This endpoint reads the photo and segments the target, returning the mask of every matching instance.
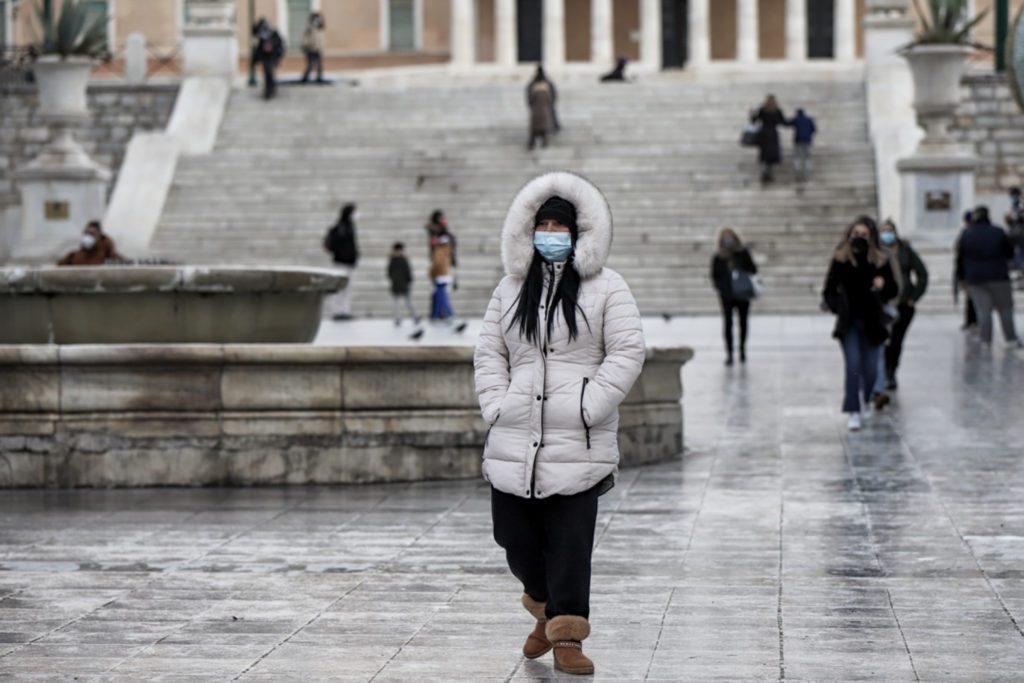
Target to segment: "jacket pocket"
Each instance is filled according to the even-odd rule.
[[[494,427],[497,423],[500,418],[500,411],[496,416],[494,420],[489,426],[485,436],[484,448],[488,445],[490,435]]]
[[[586,446],[589,451],[591,448],[590,427],[587,423],[584,412],[583,406],[583,402],[587,386],[589,382],[589,378],[583,377],[582,384],[580,402],[580,413],[581,421],[584,427],[586,438]]]

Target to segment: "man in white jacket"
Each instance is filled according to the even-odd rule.
[[[618,464],[618,408],[642,370],[645,348],[640,315],[632,294],[620,274],[604,267],[611,247],[612,223],[609,205],[599,190],[582,177],[569,173],[548,173],[533,180],[519,192],[511,206],[502,231],[502,259],[507,274],[495,290],[486,313],[475,355],[476,387],[484,419],[490,426],[484,452],[483,475],[492,486],[492,510],[495,540],[505,549],[510,569],[524,585],[523,604],[537,621],[523,648],[525,657],[536,658],[554,648],[555,669],[574,674],[593,674],[593,663],[583,654],[581,642],[589,635],[589,600],[592,552],[598,497],[613,486]]]

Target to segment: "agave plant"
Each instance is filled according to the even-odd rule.
[[[44,31],[40,47],[42,55],[58,55],[62,58],[73,56],[82,56],[96,58],[103,56],[107,50],[107,19],[106,10],[100,11],[86,3],[73,0],[63,0],[59,18],[55,24],[52,18],[52,10],[50,2],[44,2],[39,11],[39,19]]]
[[[923,12],[920,0],[914,0],[914,4],[921,22],[921,29],[918,33],[913,45],[935,44],[956,45],[964,45],[981,48],[985,47],[969,41],[971,30],[983,20],[988,10],[984,10],[972,18],[967,18],[968,0],[927,0],[928,12]]]

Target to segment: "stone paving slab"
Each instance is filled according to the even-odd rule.
[[[692,343],[699,353],[686,372],[687,455],[680,462],[623,472],[617,487],[601,499],[594,564],[592,634],[586,645],[602,681],[752,680],[1021,681],[1024,642],[1024,357],[999,346],[986,352],[958,334],[951,316],[921,316],[912,329],[896,404],[859,434],[847,434],[839,409],[842,366],[825,318],[754,318],[749,367],[722,368],[715,319],[675,320],[654,333]],[[0,495],[0,680],[174,681],[516,681],[579,680],[553,672],[549,656],[528,662],[517,653],[531,624],[491,533],[488,488],[478,481],[383,486],[189,490],[5,491]]]

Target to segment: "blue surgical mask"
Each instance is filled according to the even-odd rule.
[[[891,246],[896,243],[897,237],[895,233],[887,231],[880,233],[880,240],[883,244],[887,246]]]
[[[566,260],[573,250],[571,234],[563,232],[538,232],[534,232],[534,246],[544,259],[550,262],[560,262]]]

